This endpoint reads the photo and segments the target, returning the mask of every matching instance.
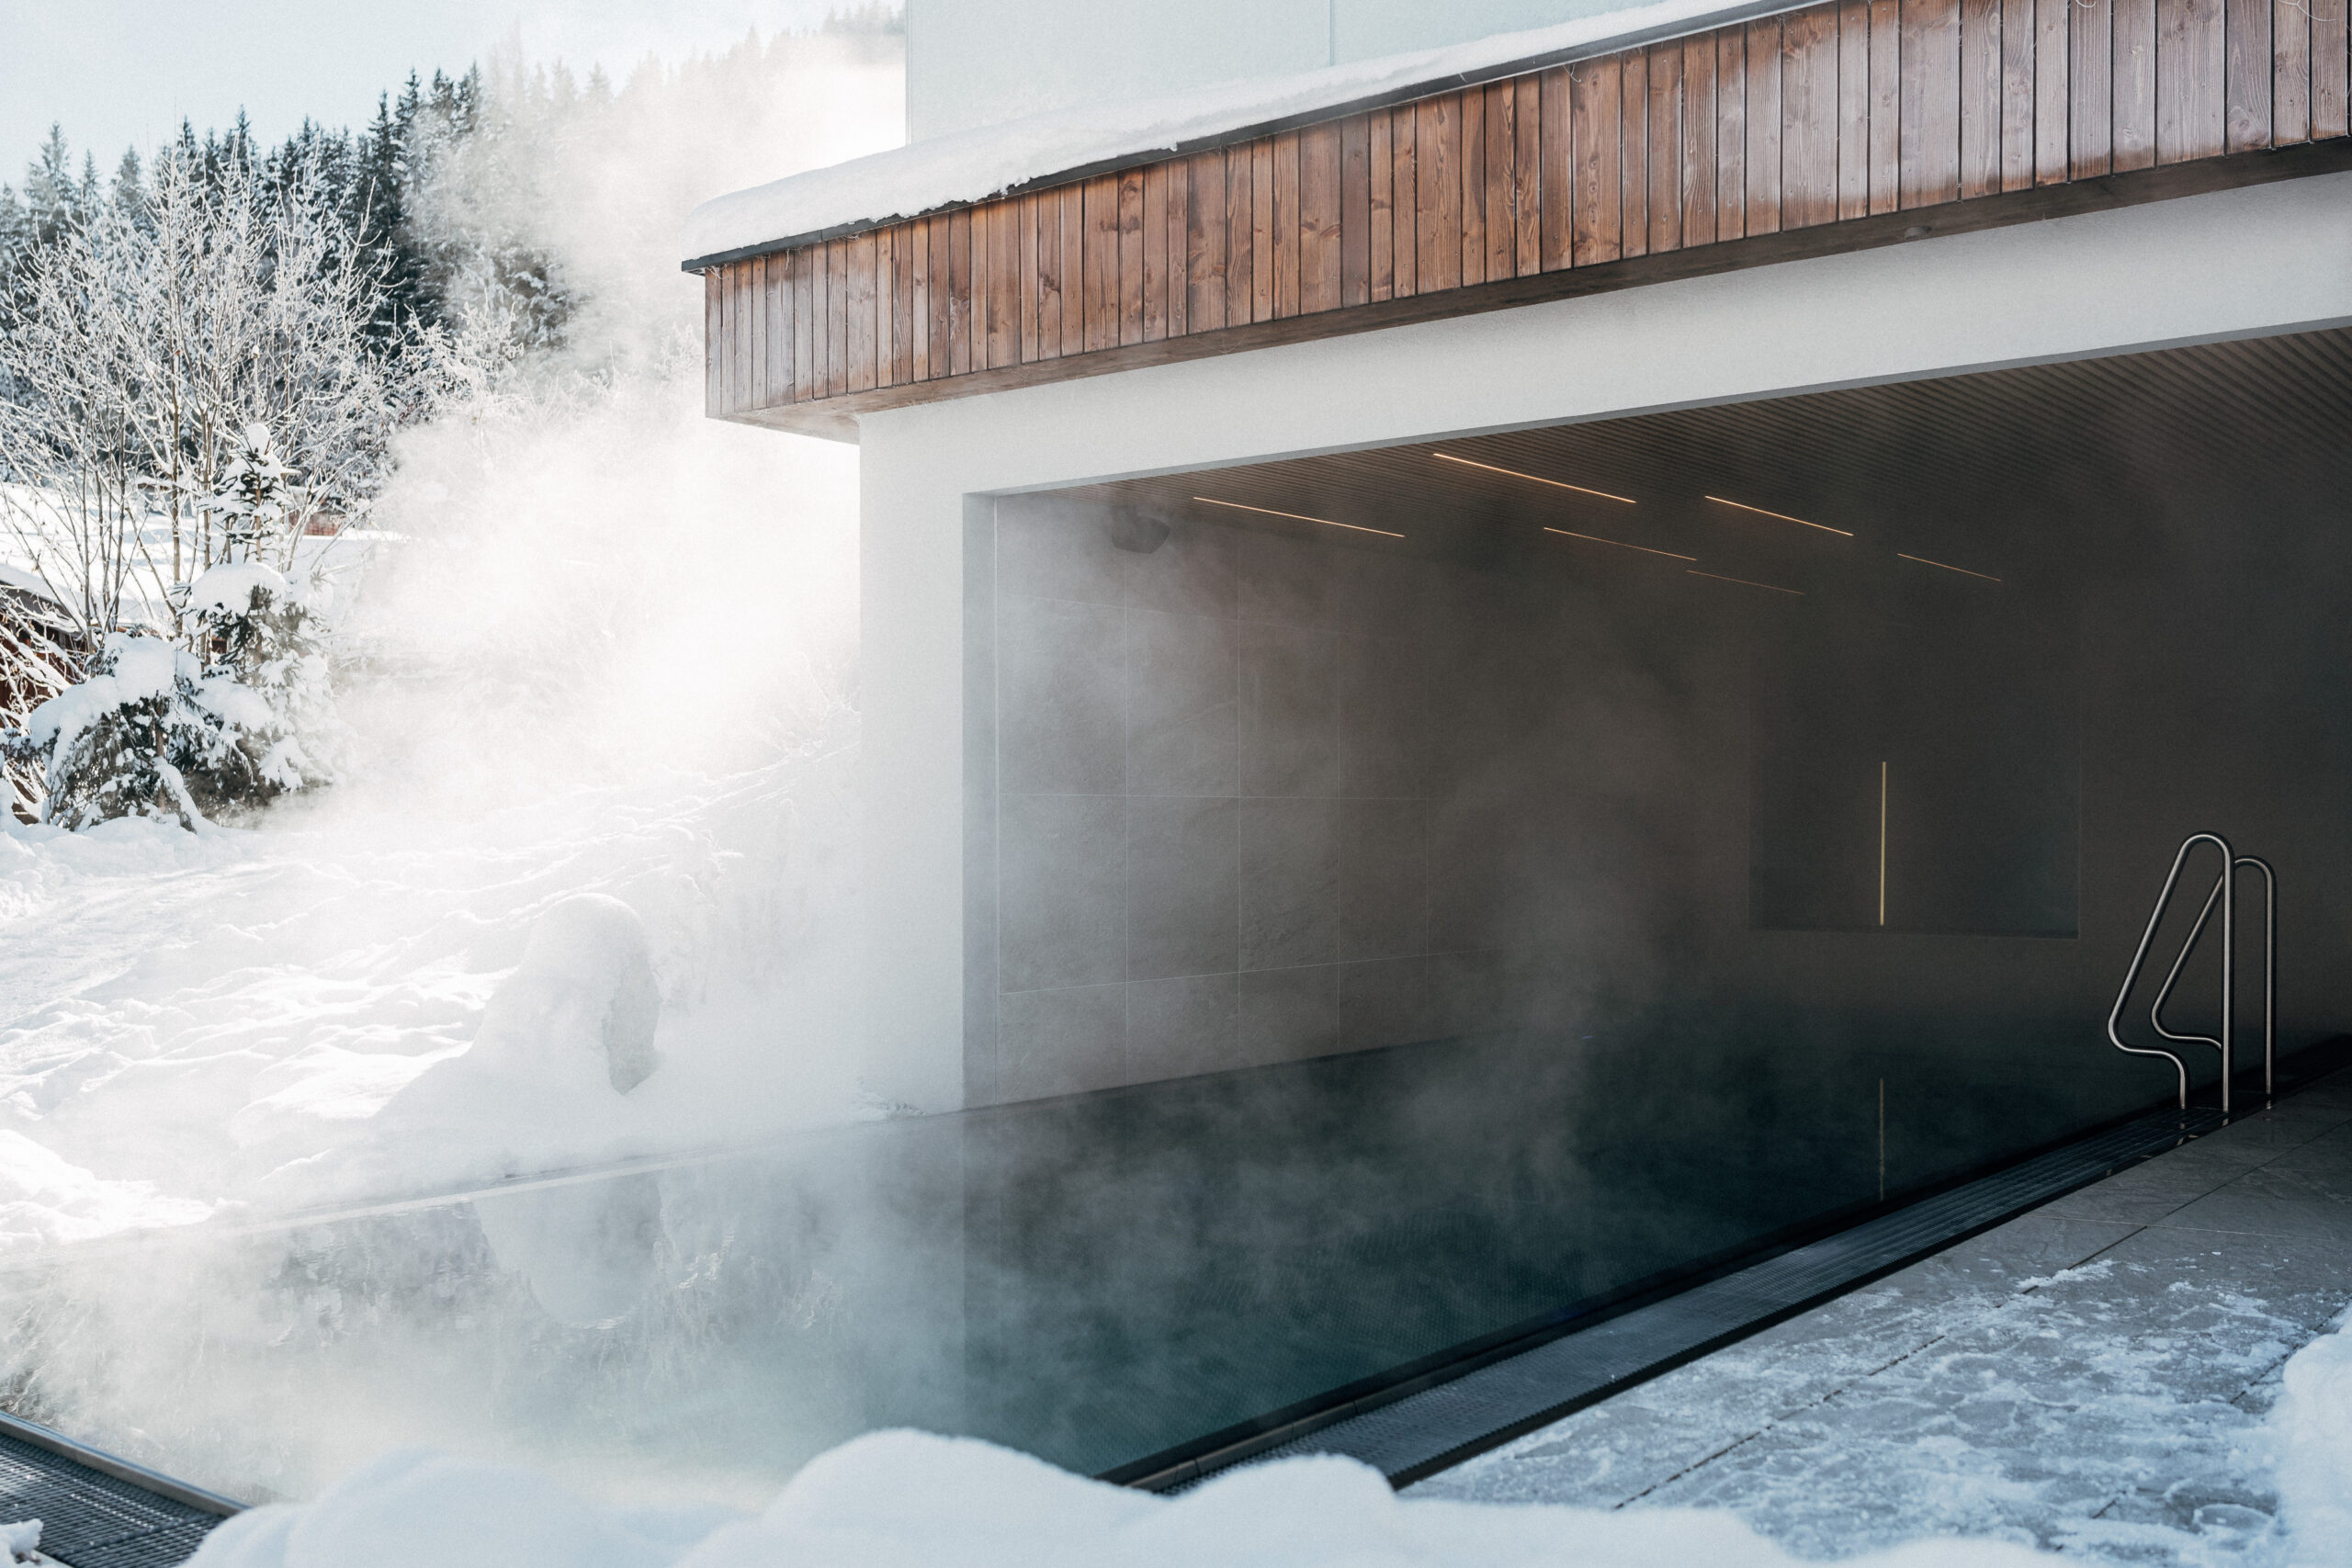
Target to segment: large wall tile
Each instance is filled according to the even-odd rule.
[[[1109,1088],[1131,1080],[1126,1052],[1126,988],[1123,984],[1010,993],[1000,998],[1000,1091],[1006,1100],[1023,1100]]]
[[[1339,781],[1339,690],[1337,641],[1329,632],[1267,622],[1244,622],[1238,629],[1240,710],[1239,752],[1240,793],[1252,795],[1326,795],[1336,792]]]
[[[1333,547],[1307,540],[1250,530],[1237,530],[1233,545],[1238,576],[1237,612],[1244,620],[1274,622],[1303,626],[1328,627],[1331,622],[1338,569]]]
[[[1007,498],[997,502],[996,586],[1001,597],[1075,600],[1116,606],[1125,603],[1126,563],[1136,558],[1114,547],[1102,522],[1108,509],[1099,504],[1046,498]]]
[[[1237,804],[1234,800],[1175,796],[1135,796],[1129,800],[1128,977],[1136,979],[1231,971],[1238,965],[1238,925],[1236,852]]]
[[[1128,613],[1126,659],[1126,788],[1137,795],[1234,795],[1238,788],[1238,678],[1233,621],[1136,609]]]
[[[1127,1061],[1133,1081],[1146,1081],[1219,1071],[1239,1066],[1238,1022],[1238,978],[1232,974],[1213,974],[1131,982],[1128,986]]]
[[[1128,604],[1133,607],[1193,615],[1229,618],[1235,615],[1237,588],[1234,562],[1234,530],[1184,519],[1168,518],[1172,529],[1164,542],[1150,553],[1127,556],[1125,580]]]
[[[1340,891],[1339,955],[1343,961],[1417,955],[1427,950],[1426,804],[1419,801],[1348,801],[1336,802],[1334,822]]]
[[[1332,823],[1333,802],[1309,799],[1250,798],[1238,803],[1239,965],[1244,969],[1271,969],[1334,962],[1338,953],[1338,871]]]
[[[1414,957],[1339,964],[1338,972],[1339,1048],[1346,1051],[1411,1043],[1437,1037],[1428,958]]]
[[[1397,639],[1345,637],[1339,640],[1340,690],[1340,792],[1346,795],[1395,797],[1423,795],[1430,773],[1429,754],[1431,739],[1424,665],[1413,644]]]
[[[1317,965],[1294,969],[1246,972],[1238,977],[1239,1056],[1246,1065],[1258,1066],[1325,1055],[1338,1049],[1337,965]]]
[[[1125,706],[1125,613],[1115,608],[1058,601],[1032,601],[1002,604],[998,619],[1001,787],[1009,793],[1117,793],[1126,788]]]
[[[1126,977],[1127,801],[1119,796],[1007,795],[1000,810],[1000,976],[1004,990],[1031,990],[1121,980]]]

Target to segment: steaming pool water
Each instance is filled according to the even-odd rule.
[[[300,1496],[398,1441],[539,1466],[592,1495],[762,1503],[808,1458],[865,1429],[900,1425],[993,1438],[1083,1473],[1134,1476],[1473,1346],[1577,1314],[2051,1140],[2132,1105],[2139,1080],[2072,1073],[2063,1099],[2030,1087],[2038,1075],[1939,1068],[1969,1056],[1911,1034],[1901,1055],[1874,1054],[1871,1020],[1690,1014],[1585,1038],[1510,1034],[1441,1042],[958,1115],[874,1121],[723,1154],[636,1161],[463,1193],[406,1197],[243,1225],[214,1223],[11,1258],[0,1284],[19,1342],[17,1409],[235,1496]]]

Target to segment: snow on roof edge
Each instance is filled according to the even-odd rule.
[[[1060,182],[1149,155],[1177,152],[1292,121],[1303,121],[1515,73],[1577,55],[1606,52],[1734,21],[1803,8],[1819,0],[1657,0],[1564,23],[1284,76],[1247,79],[1142,102],[1081,106],[934,138],[713,197],[690,212],[682,236],[687,270],[993,197],[1019,186]]]

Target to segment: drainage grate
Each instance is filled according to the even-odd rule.
[[[1401,1396],[1367,1400],[1321,1416],[1318,1428],[1284,1438],[1274,1433],[1132,1483],[1166,1493],[1184,1490],[1209,1475],[1242,1463],[1308,1454],[1340,1454],[1367,1461],[1401,1488],[1654,1377],[2138,1162],[2225,1124],[2219,1111],[2165,1110],[2127,1122],[1671,1296]]]
[[[26,1424],[7,1419],[0,1429],[0,1519],[39,1518],[43,1522],[40,1552],[67,1568],[175,1568],[191,1557],[232,1505],[220,1499],[216,1507],[201,1507],[69,1456],[75,1453],[137,1475],[138,1468],[75,1445]],[[154,1483],[174,1490],[186,1490],[158,1475]]]

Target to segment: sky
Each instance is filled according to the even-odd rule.
[[[242,107],[265,141],[290,133],[306,116],[330,125],[357,124],[372,117],[379,93],[396,87],[413,69],[427,79],[435,68],[456,72],[512,39],[534,60],[562,59],[584,77],[590,64],[601,62],[616,81],[650,51],[668,58],[728,46],[754,27],[763,33],[815,25],[840,0],[0,0],[0,183],[20,186],[25,166],[56,121],[77,154],[95,150],[102,172],[110,172],[127,146],[145,151],[175,132],[184,117],[201,130],[229,124]]]

